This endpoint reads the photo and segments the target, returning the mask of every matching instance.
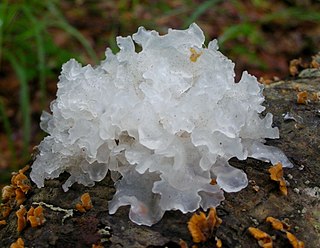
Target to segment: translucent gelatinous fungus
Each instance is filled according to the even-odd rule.
[[[195,23],[185,30],[169,29],[166,35],[140,27],[136,33],[127,37],[117,37],[117,43],[121,51],[114,55],[108,47],[106,51],[106,58],[100,65],[93,67],[89,65],[83,67],[73,59],[63,65],[58,84],[57,99],[51,103],[51,113],[44,112],[41,117],[40,127],[49,134],[39,145],[39,153],[32,167],[31,177],[38,187],[43,187],[45,179],[55,178],[65,171],[71,175],[62,186],[65,191],[75,182],[88,186],[104,179],[109,170],[122,175],[115,180],[116,193],[109,203],[109,213],[114,214],[120,206],[130,205],[129,219],[138,224],[151,225],[159,221],[167,210],[177,209],[185,213],[194,211],[201,207],[205,210],[218,206],[223,199],[223,191],[236,193],[248,185],[247,177],[243,170],[231,166],[228,161],[234,157],[243,160],[249,157],[273,163],[281,162],[285,168],[293,166],[280,149],[265,145],[265,140],[279,138],[279,130],[272,126],[272,113],[260,114],[266,109],[262,104],[264,100],[263,87],[256,78],[244,72],[239,82],[235,82],[234,63],[220,52],[216,40],[209,42],[208,47],[204,45],[205,37],[201,29]],[[141,52],[136,52],[135,43],[142,47]],[[213,178],[217,184],[211,184]]]

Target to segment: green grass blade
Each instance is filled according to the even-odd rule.
[[[45,107],[47,97],[46,96],[46,72],[45,57],[45,53],[44,42],[42,34],[41,34],[43,27],[37,20],[32,13],[31,9],[26,5],[23,6],[23,11],[30,21],[33,27],[35,40],[36,40],[36,45],[38,62],[39,80],[39,86],[41,94],[41,108]]]
[[[220,0],[208,0],[198,6],[196,9],[191,15],[185,22],[184,24],[184,28],[186,28],[192,23],[196,21],[199,17],[200,16],[207,10],[214,5],[219,4],[217,3],[223,2]]]
[[[4,31],[5,21],[6,17],[5,17],[8,4],[8,2],[9,1],[5,0],[0,4],[0,69],[1,67],[2,57],[3,43]]]
[[[13,159],[14,167],[18,166],[17,165],[17,160],[16,155],[13,138],[13,134],[10,122],[8,116],[6,115],[4,103],[0,97],[0,122],[2,122],[6,136],[7,136],[8,146],[9,149]]]
[[[231,26],[224,30],[223,34],[218,38],[219,44],[219,45],[223,45],[226,41],[235,39],[242,36],[246,37],[253,36],[253,35],[258,36],[254,33],[258,31],[257,30],[254,24],[253,24],[246,22],[245,23],[241,23],[236,25]]]
[[[85,49],[88,54],[95,63],[98,63],[98,58],[94,50],[91,46],[91,45],[88,41],[78,30],[68,23],[68,22],[61,13],[55,5],[55,4],[49,1],[48,1],[47,5],[50,12],[56,16],[55,20],[51,23],[56,26],[57,26],[76,38]]]
[[[261,18],[260,22],[263,23],[267,23],[274,20],[289,20],[293,23],[296,21],[310,21],[319,23],[320,21],[320,12],[309,9],[308,10],[301,8],[293,7],[283,10],[271,13]]]
[[[27,157],[28,155],[28,147],[30,142],[31,132],[31,113],[30,109],[29,90],[26,73],[25,69],[17,60],[15,56],[11,53],[7,51],[6,52],[6,57],[9,61],[16,74],[18,77],[20,85],[20,109],[22,117],[23,127],[23,157]]]

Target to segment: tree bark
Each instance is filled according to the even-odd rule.
[[[288,157],[294,164],[294,168],[284,170],[284,176],[288,184],[288,196],[281,195],[277,182],[272,181],[268,172],[270,164],[251,159],[244,161],[231,160],[232,165],[245,171],[250,182],[247,188],[237,193],[225,193],[226,200],[217,208],[218,215],[223,222],[206,242],[198,244],[198,247],[215,247],[215,237],[222,239],[222,247],[259,247],[258,242],[248,233],[248,226],[257,227],[274,237],[274,247],[291,247],[284,233],[273,229],[265,220],[269,216],[284,220],[291,225],[290,231],[308,247],[315,248],[320,246],[320,192],[319,188],[320,162],[320,103],[316,99],[316,93],[320,94],[320,79],[319,74],[307,74],[300,78],[272,83],[264,89],[266,111],[274,114],[274,125],[280,128],[280,140],[268,140],[267,144],[278,147],[283,150]],[[180,247],[179,240],[183,239],[190,247],[194,244],[187,228],[187,223],[193,213],[183,214],[178,211],[168,211],[160,222],[151,227],[139,226],[131,222],[128,218],[128,207],[122,207],[113,215],[108,214],[108,202],[112,197],[115,191],[112,181],[109,176],[91,188],[76,184],[72,186],[68,192],[63,192],[61,185],[68,175],[63,174],[58,179],[47,181],[44,188],[39,189],[34,185],[24,204],[28,209],[36,203],[43,202],[44,214],[46,221],[41,227],[33,228],[28,225],[21,233],[17,233],[17,219],[15,212],[18,208],[14,209],[6,219],[7,224],[0,227],[0,247],[8,247],[20,237],[24,240],[26,247],[90,247],[94,244],[101,244],[106,247]],[[62,209],[74,209],[76,204],[80,202],[80,197],[84,192],[89,192],[93,205],[92,209],[84,213],[73,210],[73,216],[63,219],[66,214]],[[297,104],[297,91],[306,91],[310,100],[307,104]],[[47,204],[61,208],[57,210]]]

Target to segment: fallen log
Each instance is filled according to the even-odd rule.
[[[197,244],[197,247],[215,247],[216,242],[215,237],[221,239],[223,247],[259,247],[258,242],[248,232],[248,227],[256,227],[270,235],[273,240],[274,247],[290,247],[290,243],[283,232],[275,230],[266,222],[266,218],[270,216],[282,220],[291,226],[290,232],[305,243],[306,247],[319,247],[320,241],[320,106],[319,98],[320,90],[320,82],[319,69],[308,69],[297,79],[274,82],[266,87],[264,91],[266,100],[264,104],[267,108],[266,112],[271,112],[274,116],[274,125],[279,127],[281,137],[277,140],[268,140],[267,144],[278,147],[283,150],[294,165],[293,169],[285,169],[284,174],[288,187],[288,196],[282,195],[276,182],[272,181],[268,172],[271,164],[251,159],[244,161],[231,160],[232,165],[245,171],[250,182],[247,188],[237,193],[226,193],[224,202],[217,208],[218,216],[222,219],[222,223],[204,243]],[[25,228],[18,233],[17,228],[17,217],[15,213],[20,207],[16,205],[5,219],[6,224],[0,225],[0,247],[7,247],[21,237],[26,247],[158,247],[183,247],[179,240],[184,240],[190,247],[194,244],[187,227],[187,223],[192,215],[174,211],[167,212],[162,220],[151,227],[139,226],[131,222],[128,217],[128,207],[122,207],[113,215],[108,214],[108,202],[112,197],[115,191],[110,175],[92,188],[74,184],[66,194],[60,187],[68,176],[66,172],[57,179],[46,181],[45,187],[38,189],[33,183],[23,204],[28,211],[33,206],[42,205],[45,223],[34,228],[27,223]],[[83,211],[76,210],[76,205],[80,203],[80,197],[86,192],[90,194],[93,208]],[[303,92],[304,99],[298,103],[296,98]],[[29,171],[24,174],[28,175]]]

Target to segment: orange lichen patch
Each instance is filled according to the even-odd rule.
[[[17,187],[21,189],[23,193],[27,193],[31,188],[30,180],[27,177],[27,176],[22,173],[19,172],[18,174],[14,174],[11,180],[12,185]]]
[[[222,243],[221,239],[216,238],[216,248],[222,248]]]
[[[199,57],[201,56],[202,52],[200,52],[200,53],[195,50],[197,49],[191,48],[190,49],[191,54],[190,57],[190,61],[192,62],[196,62]]]
[[[3,218],[4,218],[8,217],[12,209],[11,207],[5,204],[1,204],[0,207],[0,212]]]
[[[3,202],[7,202],[15,196],[15,188],[11,185],[7,186],[4,186],[2,189],[2,200]]]
[[[301,91],[303,92],[299,92],[297,95],[297,103],[300,104],[307,104],[309,100],[308,99],[308,93],[305,91]]]
[[[15,197],[17,205],[18,206],[20,206],[26,199],[26,197],[22,190],[19,188],[18,187],[15,191]]]
[[[24,248],[24,240],[23,242],[22,238],[18,238],[16,242],[12,243],[10,246],[10,248]]]
[[[280,190],[283,195],[287,195],[287,189],[285,179],[283,177],[283,168],[281,163],[277,163],[277,164],[271,167],[270,167],[269,171],[271,180],[278,181],[279,183]]]
[[[0,220],[0,225],[6,225],[7,224],[6,220]]]
[[[93,207],[90,195],[88,194],[90,193],[84,193],[81,197],[81,205],[80,203],[76,204],[76,209],[80,212],[85,212],[89,210]]]
[[[21,205],[19,210],[17,211],[16,212],[16,216],[18,217],[17,226],[17,231],[20,232],[24,229],[27,223],[25,216],[27,212],[26,208],[22,205]]]
[[[304,246],[304,242],[301,241],[296,238],[292,233],[288,232],[286,232],[287,237],[289,241],[293,248],[302,248],[306,247]]]
[[[215,208],[210,208],[210,210],[208,215],[207,218],[203,212],[201,212],[198,214],[195,213],[191,218],[188,223],[188,227],[189,231],[190,232],[194,242],[197,243],[206,241],[208,238],[212,236],[213,229],[219,226],[222,222],[222,220],[216,215],[216,211]]]
[[[249,227],[248,230],[253,237],[257,240],[260,247],[267,248],[272,248],[273,246],[272,239],[269,234],[266,233],[257,228],[251,227]]]
[[[290,229],[290,226],[284,222],[281,221],[275,218],[271,217],[267,217],[266,219],[266,223],[267,222],[271,223],[272,227],[276,230],[285,231]]]
[[[44,217],[43,210],[44,209],[40,206],[39,206],[36,208],[31,207],[28,212],[27,215],[27,219],[30,223],[32,228],[34,228],[43,225],[46,220]]]

